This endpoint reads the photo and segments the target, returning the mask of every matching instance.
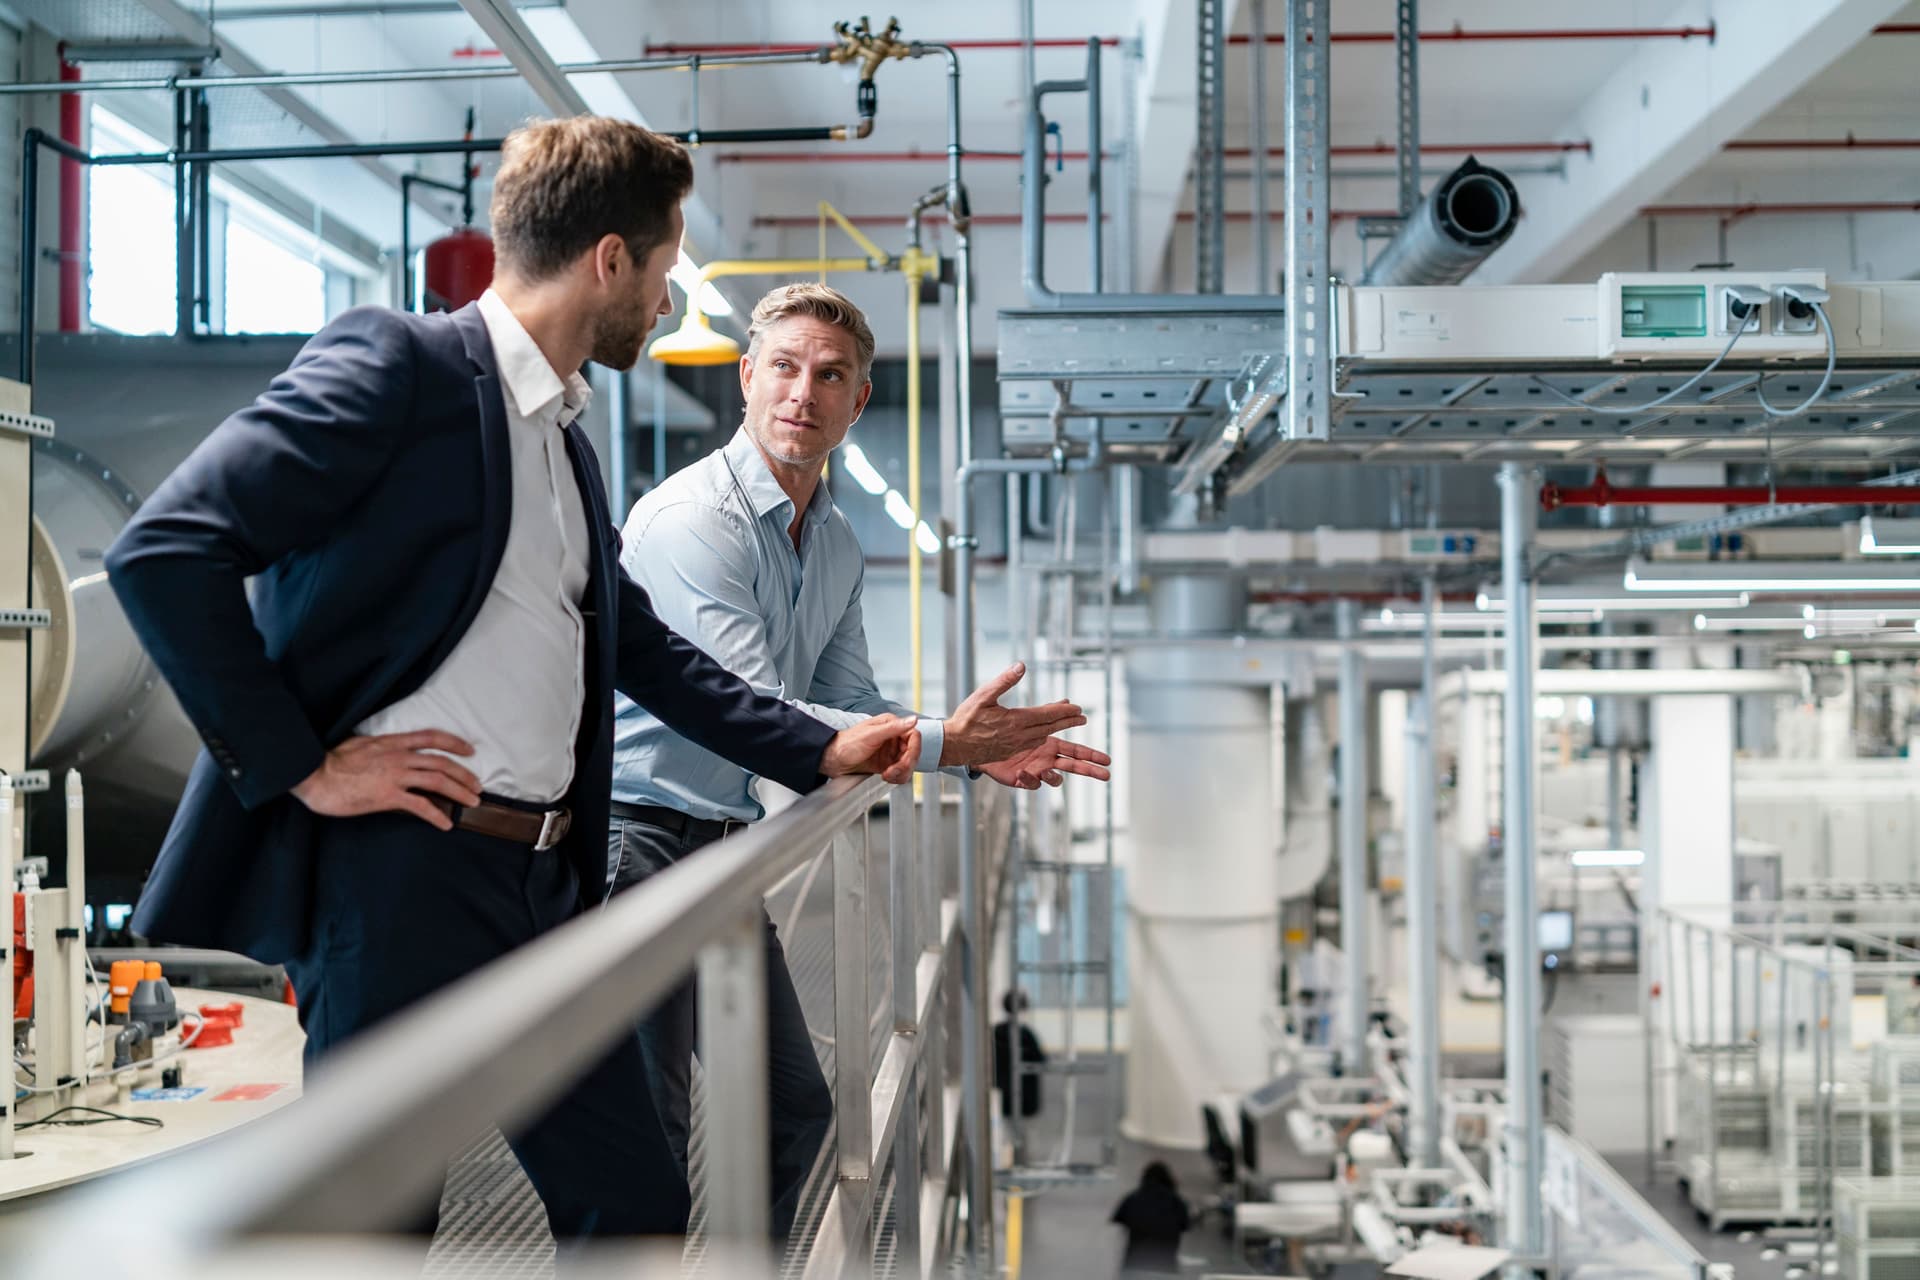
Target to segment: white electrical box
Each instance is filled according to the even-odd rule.
[[[1785,286],[1828,287],[1825,272],[1796,270],[1792,271],[1712,271],[1602,274],[1597,284],[1598,354],[1602,359],[1713,358],[1732,345],[1731,358],[1794,358],[1826,355],[1829,340],[1811,309],[1785,292]]]

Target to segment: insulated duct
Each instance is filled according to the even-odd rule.
[[[1501,171],[1482,165],[1471,156],[1437,185],[1415,209],[1400,232],[1374,262],[1360,283],[1369,286],[1441,286],[1459,284],[1511,236],[1521,212],[1515,185]]]
[[[110,758],[108,784],[151,801],[161,826],[178,796],[200,743],[142,649],[106,579],[102,556],[139,502],[116,473],[56,439],[39,448],[35,461],[35,515],[31,548],[34,600],[52,614],[52,625],[34,644],[31,669],[31,754],[36,764],[57,771]]]

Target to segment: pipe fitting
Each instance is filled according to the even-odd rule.
[[[834,31],[841,42],[826,54],[826,61],[844,65],[858,63],[861,81],[870,83],[877,68],[888,59],[903,59],[913,56],[916,46],[899,40],[900,26],[897,18],[890,19],[885,29],[877,35],[873,33],[869,19],[863,16],[857,25],[841,21],[834,24]]]

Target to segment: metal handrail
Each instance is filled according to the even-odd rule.
[[[867,812],[889,789],[878,779],[836,780],[777,815],[668,869],[607,905],[553,930],[360,1037],[321,1066],[301,1102],[222,1141],[76,1195],[39,1218],[8,1251],[23,1277],[68,1276],[124,1265],[171,1276],[250,1236],[391,1229],[440,1183],[450,1158],[489,1123],[508,1130],[537,1113],[699,963],[701,1021],[715,1064],[748,1064],[708,1073],[708,1231],[738,1255],[763,1248],[767,1217],[761,899],[789,874],[834,842],[836,949],[858,964],[836,964],[836,1005],[866,989]],[[837,1052],[840,1173],[827,1213],[835,1222],[871,1222],[880,1173],[892,1155],[904,1186],[923,1191],[917,1140],[916,1073],[924,1064],[931,1107],[944,1105],[944,1054],[921,1053],[920,1021],[939,1006],[945,956],[958,913],[939,896],[939,863],[916,852],[919,835],[911,787],[891,788],[893,964],[911,966],[895,982],[893,1028],[876,1081],[863,1034]],[[168,1211],[157,1220],[143,1208],[164,1202]],[[866,1140],[849,1151],[849,1132]]]
[[[1596,1196],[1631,1225],[1641,1242],[1664,1254],[1696,1280],[1729,1280],[1731,1266],[1710,1262],[1611,1167],[1607,1160],[1586,1143],[1549,1124],[1544,1132],[1547,1167],[1545,1171],[1546,1198],[1553,1223],[1551,1251],[1557,1263],[1561,1261],[1562,1233],[1564,1229],[1581,1230],[1590,1214],[1579,1202],[1586,1195]],[[1605,1260],[1574,1255],[1564,1261],[1575,1264],[1562,1274],[1578,1276],[1580,1262],[1589,1261],[1605,1272]]]

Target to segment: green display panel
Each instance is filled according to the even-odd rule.
[[[1704,285],[1622,285],[1621,290],[1621,338],[1704,337],[1707,332],[1707,292]]]

